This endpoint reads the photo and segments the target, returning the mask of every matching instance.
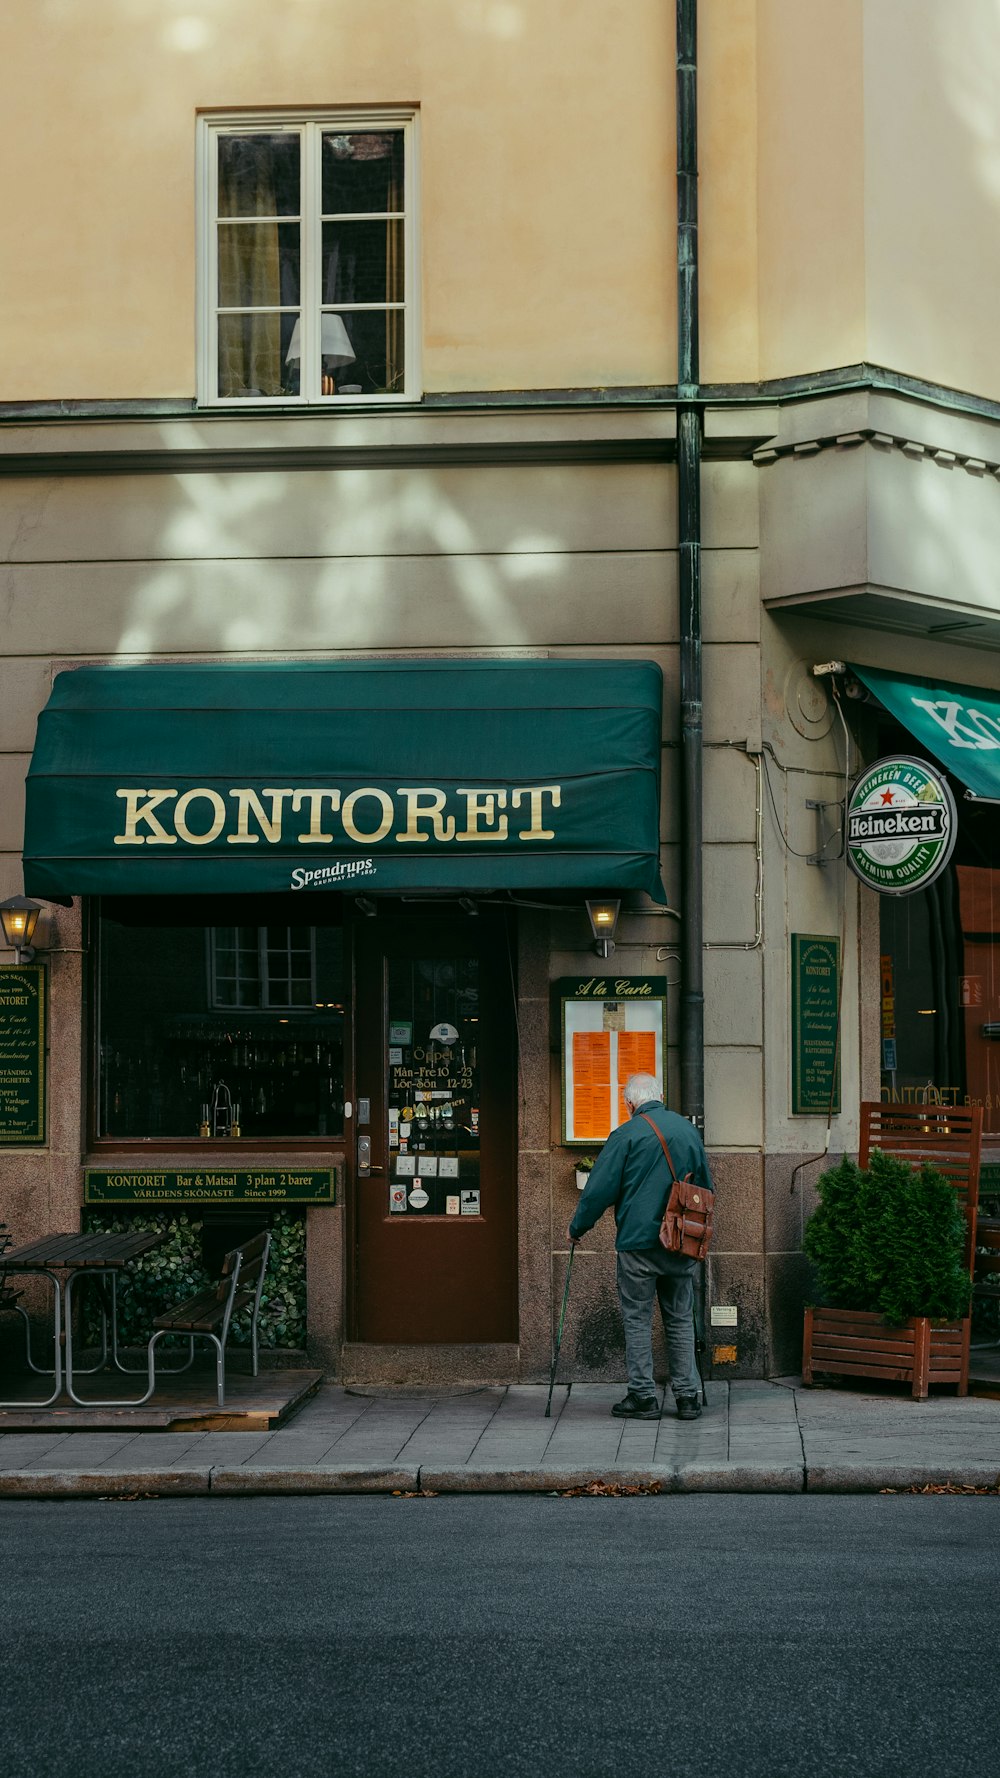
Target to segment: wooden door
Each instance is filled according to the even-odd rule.
[[[453,906],[424,916],[380,902],[376,916],[357,922],[355,957],[356,1095],[352,1131],[355,1250],[354,1336],[362,1342],[405,1343],[507,1342],[516,1339],[516,1107],[514,1101],[514,996],[511,943],[505,916],[488,910],[472,917]]]

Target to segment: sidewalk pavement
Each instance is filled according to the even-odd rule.
[[[901,1395],[803,1387],[795,1380],[708,1383],[708,1407],[697,1422],[677,1422],[670,1402],[660,1422],[620,1421],[608,1412],[624,1386],[583,1383],[556,1389],[550,1419],[544,1417],[547,1389],[541,1385],[422,1389],[348,1389],[332,1383],[323,1386],[285,1428],[272,1432],[41,1432],[0,1434],[0,1498],[428,1492],[549,1492],[601,1482],[656,1492],[856,1492],[935,1485],[1000,1487],[1000,1400],[941,1396],[919,1403]]]

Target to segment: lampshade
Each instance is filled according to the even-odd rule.
[[[13,897],[0,904],[0,921],[7,944],[19,952],[30,945],[41,909],[39,904],[23,897]]]
[[[620,899],[587,898],[586,905],[595,942],[595,948],[599,956],[608,958],[615,949],[614,938],[620,907]]]
[[[587,899],[586,906],[595,938],[613,937],[617,922],[620,906],[620,899]]]
[[[339,314],[323,313],[321,317],[321,354],[324,366],[328,368],[336,368],[355,362],[356,355],[353,351],[345,326]],[[300,319],[296,319],[286,354],[286,363],[301,359],[301,346]]]

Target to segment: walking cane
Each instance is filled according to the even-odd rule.
[[[693,1315],[695,1356],[696,1368],[701,1386],[702,1404],[707,1407],[707,1395],[702,1361],[705,1349],[704,1328],[705,1269],[703,1261],[699,1267],[698,1279],[694,1293],[692,1311]]]
[[[572,1243],[570,1249],[561,1308],[555,1344],[546,1409],[544,1417],[551,1417],[551,1404],[565,1319],[575,1248],[575,1243]]]

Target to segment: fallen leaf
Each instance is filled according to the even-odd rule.
[[[648,1483],[633,1484],[596,1479],[580,1486],[558,1491],[560,1498],[597,1497],[629,1497],[655,1495],[662,1491],[662,1484],[658,1479]]]

